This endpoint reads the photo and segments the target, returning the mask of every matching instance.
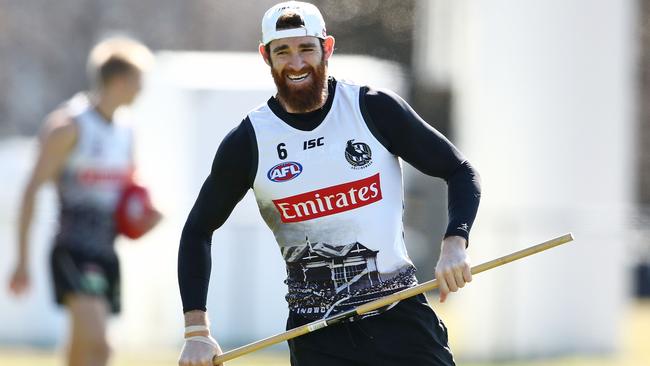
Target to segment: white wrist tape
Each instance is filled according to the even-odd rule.
[[[209,327],[206,325],[194,325],[190,326],[186,326],[185,329],[185,334],[199,331],[209,331]]]
[[[185,341],[194,341],[204,343],[210,345],[215,349],[219,349],[219,347],[215,339],[210,336],[193,336],[195,337],[186,338]]]

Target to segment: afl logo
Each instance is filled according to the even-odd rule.
[[[291,180],[295,178],[301,174],[303,168],[300,163],[294,162],[283,162],[278,164],[271,168],[267,174],[268,179],[275,182],[282,182]]]
[[[368,166],[372,163],[372,153],[370,147],[366,144],[362,142],[353,143],[354,139],[347,141],[345,152],[345,156],[347,161],[351,164],[353,169],[360,169],[364,168]]]

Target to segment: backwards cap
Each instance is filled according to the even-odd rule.
[[[315,5],[308,3],[296,1],[286,1],[278,4],[269,9],[265,14],[262,21],[263,44],[267,44],[272,41],[277,39],[290,37],[311,36],[317,37],[323,39],[326,37],[326,29],[324,20],[319,10]],[[277,23],[280,17],[290,14],[297,14],[302,19],[302,24],[299,28],[285,29],[277,30]]]

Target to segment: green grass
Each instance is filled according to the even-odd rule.
[[[650,365],[650,302],[640,302],[631,306],[624,327],[625,331],[624,346],[622,352],[614,357],[607,358],[581,357],[569,357],[522,362],[490,363],[472,363],[458,362],[463,366],[604,366],[639,366]],[[53,351],[47,351],[31,349],[0,348],[0,366],[59,366],[63,365],[60,354]],[[167,350],[162,353],[158,353],[155,357],[141,355],[117,353],[109,366],[154,366],[177,365],[177,350]],[[289,362],[286,353],[258,352],[227,363],[227,366],[288,366]]]
[[[478,364],[459,362],[459,365],[472,366],[566,366],[635,366],[650,365],[645,361],[641,360],[623,359],[565,358],[550,360],[544,360],[529,362],[497,363],[493,364],[483,363]],[[0,350],[0,365],[5,366],[62,366],[62,360],[54,353],[32,351]],[[112,361],[111,366],[153,366],[176,365],[176,355],[168,354],[168,355],[155,358],[149,358],[133,355],[117,355]],[[287,355],[279,354],[263,353],[265,354],[245,356],[227,363],[227,366],[289,366]]]
[[[0,365],[5,366],[61,366],[63,363],[61,353],[36,350],[22,349],[18,350],[12,349],[0,349]],[[116,354],[111,361],[110,366],[151,366],[177,365],[177,355],[169,350],[165,354],[154,357],[146,357],[142,355],[134,355]],[[228,366],[250,366],[254,365],[277,366],[288,366],[289,362],[283,354],[263,353],[263,354],[247,356],[227,363]]]
[[[637,366],[650,365],[649,360],[635,359],[628,357],[622,357],[614,359],[580,358],[565,358],[527,362],[468,364],[460,361],[458,365],[473,366],[597,366]],[[0,350],[0,366],[59,366],[63,364],[58,354],[50,352],[23,350],[5,350]],[[155,358],[133,355],[117,355],[112,361],[111,366],[153,366],[176,365],[176,354],[169,353]],[[248,355],[227,363],[227,366],[256,366],[260,365],[271,366],[289,366],[288,358],[283,354],[263,353],[256,355]]]

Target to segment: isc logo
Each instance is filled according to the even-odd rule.
[[[283,162],[272,167],[267,174],[268,179],[275,182],[282,182],[290,180],[296,178],[302,171],[302,167],[300,163],[294,162]]]

